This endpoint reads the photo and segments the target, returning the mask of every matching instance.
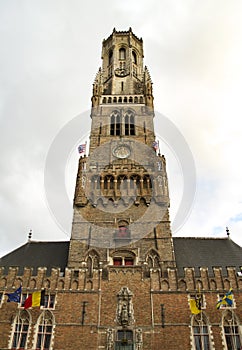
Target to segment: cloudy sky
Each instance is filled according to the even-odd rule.
[[[75,117],[90,109],[90,101],[94,77],[101,63],[101,41],[110,35],[114,27],[118,30],[128,30],[130,26],[136,35],[143,38],[144,44],[145,63],[148,67],[153,81],[155,109],[169,119],[184,137],[194,157],[196,170],[196,194],[190,214],[179,230],[174,231],[174,236],[195,236],[226,237],[226,225],[234,241],[242,246],[242,158],[240,154],[242,149],[242,105],[241,101],[242,81],[242,4],[241,0],[148,0],[105,0],[101,1],[63,0],[0,0],[0,42],[1,46],[0,63],[0,233],[0,256],[25,243],[29,230],[33,230],[33,240],[68,240],[71,232],[63,232],[49,209],[44,186],[44,173],[46,158],[53,142],[58,134]],[[171,146],[163,144],[161,152],[166,154],[171,198],[171,219],[175,218],[181,199],[183,182],[180,166]],[[73,149],[66,163],[66,186],[69,196],[70,208],[73,195],[78,157],[76,150],[76,140],[73,140]],[[86,133],[87,120],[80,130],[80,138]],[[157,118],[157,131],[161,127]],[[72,219],[70,209],[69,224]]]

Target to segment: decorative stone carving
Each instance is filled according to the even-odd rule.
[[[81,181],[81,187],[84,188],[85,188],[86,182],[86,176],[82,176]]]
[[[142,350],[143,341],[142,332],[142,328],[141,330],[140,328],[136,330],[136,350]]]
[[[113,350],[114,340],[114,338],[113,329],[108,329],[107,332],[107,350]]]
[[[118,324],[124,327],[128,326],[134,323],[134,316],[133,305],[132,300],[133,294],[127,287],[123,287],[120,291],[117,296],[118,297],[118,301],[116,319]]]
[[[163,183],[162,176],[159,175],[157,178],[159,188],[160,187],[162,187]]]

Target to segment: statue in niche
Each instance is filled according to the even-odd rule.
[[[118,298],[117,312],[116,319],[118,324],[124,327],[128,326],[134,323],[134,314],[133,309],[132,298],[133,294],[132,293],[127,287],[123,287],[120,291],[117,296]]]
[[[81,181],[81,187],[84,188],[85,188],[86,182],[86,176],[82,176]]]
[[[122,306],[121,315],[121,324],[123,325],[127,325],[129,321],[128,316],[128,311],[127,304],[124,302]]]
[[[108,329],[107,332],[107,350],[113,350],[114,339],[113,336],[113,331],[112,329]]]
[[[161,171],[162,170],[162,166],[161,161],[158,161],[157,164],[158,171]]]
[[[136,330],[136,350],[142,350],[143,339],[142,336],[142,328],[141,330],[140,328]]]
[[[163,177],[159,175],[157,178],[158,182],[158,186],[161,187],[162,187],[162,182],[163,184],[162,178]]]

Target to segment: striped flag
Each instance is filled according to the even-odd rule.
[[[159,142],[158,141],[154,141],[152,145],[153,148],[156,152],[159,148]]]
[[[34,292],[25,300],[24,305],[24,309],[26,309],[30,307],[37,307],[42,305],[42,306],[44,305],[45,291],[46,290],[41,290],[43,291],[38,291]]]
[[[82,144],[78,146],[78,152],[81,154],[86,152],[86,144]]]

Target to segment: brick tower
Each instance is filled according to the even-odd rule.
[[[161,156],[155,137],[153,121],[154,115],[151,79],[147,68],[143,66],[143,42],[130,31],[113,32],[102,44],[102,67],[98,72],[93,85],[91,116],[92,120],[89,155],[80,157],[76,183],[72,232],[70,241],[64,242],[29,241],[0,259],[0,349],[79,350],[194,350],[241,349],[242,339],[242,248],[231,240],[228,229],[226,238],[172,237],[169,218],[169,198],[165,157]],[[34,292],[45,290],[44,303],[40,307],[24,308],[25,300]],[[9,303],[9,296],[15,299]],[[16,294],[21,286],[22,292]]]
[[[123,31],[119,32],[114,29],[112,34],[102,44],[102,65],[97,74],[93,85],[92,108],[91,113],[92,123],[90,137],[90,152],[89,157],[80,157],[74,201],[74,213],[68,265],[71,268],[79,268],[87,263],[91,277],[93,267],[101,264],[104,272],[110,265],[121,266],[151,266],[159,267],[164,275],[168,267],[175,267],[173,246],[168,212],[169,200],[165,158],[159,154],[158,145],[155,139],[153,119],[154,117],[152,83],[148,69],[143,66],[143,41],[135,36],[130,27],[129,31]]]

